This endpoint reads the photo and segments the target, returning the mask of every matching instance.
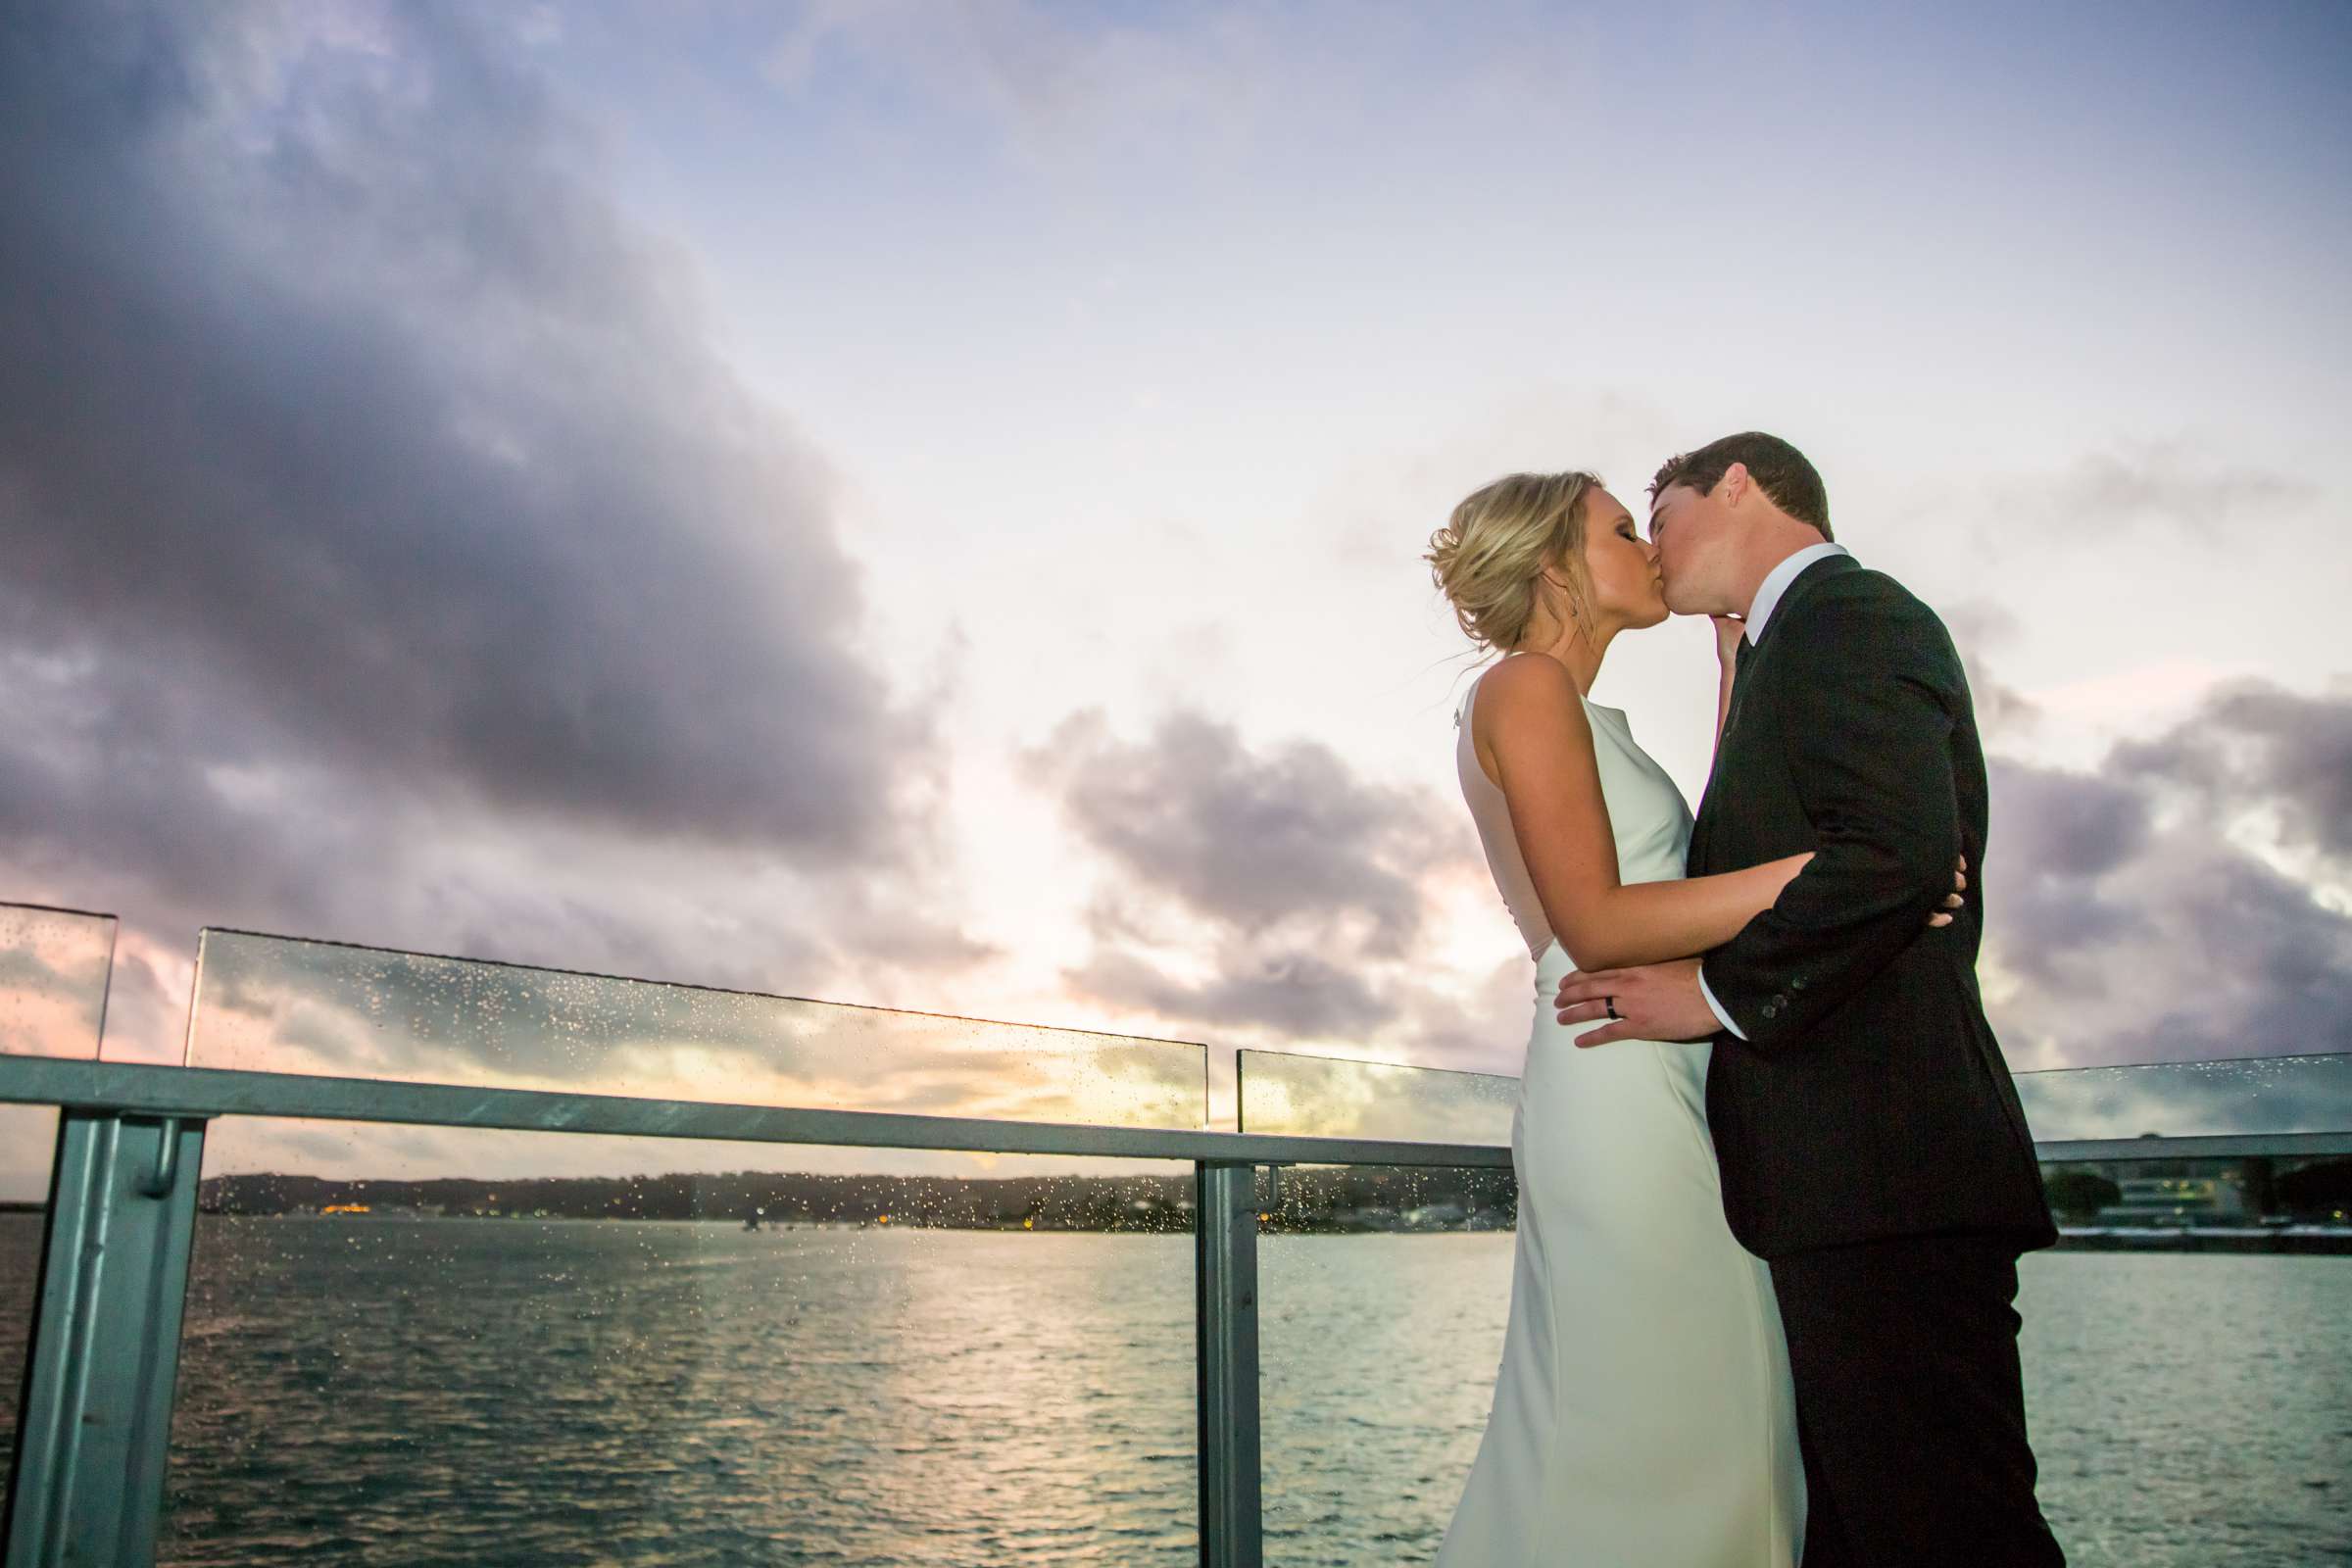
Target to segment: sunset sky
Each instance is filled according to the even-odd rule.
[[[1788,436],[1824,470],[1839,538],[1943,612],[1969,658],[1995,768],[1984,983],[2014,1067],[2352,1050],[2352,514],[2336,477],[2352,392],[2352,12],[2339,5],[1623,6],[241,5],[182,7],[32,0],[0,47],[0,895],[121,914],[110,1053],[176,1051],[198,926],[212,924],[1181,1040],[1516,1071],[1533,975],[1480,863],[1453,782],[1451,712],[1474,663],[1416,557],[1456,499],[1511,468],[1595,467],[1632,507],[1665,455],[1741,427]],[[1705,777],[1713,672],[1706,629],[1679,623],[1620,643],[1598,688],[1694,800]]]

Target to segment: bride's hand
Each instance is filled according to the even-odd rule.
[[[1719,614],[1710,616],[1715,632],[1719,663],[1729,669],[1735,662],[1739,644],[1745,632],[1744,621],[1736,616]]]
[[[1943,900],[1943,908],[1948,910],[1960,908],[1964,903],[1962,895],[1967,886],[1966,860],[1964,856],[1957,858],[1954,876],[1954,891]],[[1942,927],[1951,924],[1954,916],[1946,911],[1931,915],[1928,922],[1931,927]]]

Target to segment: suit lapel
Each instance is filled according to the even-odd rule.
[[[1693,827],[1692,840],[1687,861],[1690,874],[1704,875],[1718,869],[1709,859],[1715,820],[1719,814],[1720,782],[1725,759],[1731,754],[1748,696],[1756,683],[1756,671],[1766,643],[1787,624],[1808,587],[1847,570],[1860,569],[1852,556],[1831,555],[1805,567],[1788,586],[1759,636],[1753,641],[1742,638],[1736,651],[1734,691]]]

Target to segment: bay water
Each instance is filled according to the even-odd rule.
[[[182,1565],[596,1564],[1069,1565],[1174,1568],[1196,1561],[1192,1241],[1186,1236],[807,1227],[751,1232],[726,1224],[335,1217],[201,1220],[179,1381],[163,1561]],[[2021,1266],[2027,1386],[2044,1507],[2074,1562],[2086,1568],[2295,1568],[2352,1561],[2352,1258],[2066,1252],[2030,1255]],[[1428,1562],[1483,1429],[1508,1300],[1510,1235],[1265,1237],[1260,1243],[1267,1561],[1282,1568]],[[21,1357],[39,1219],[0,1215],[0,1356]]]

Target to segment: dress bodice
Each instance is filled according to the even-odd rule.
[[[1683,877],[1693,819],[1679,789],[1661,767],[1635,742],[1624,712],[1584,700],[1592,734],[1597,767],[1617,853],[1620,882],[1628,884]],[[1555,940],[1514,837],[1505,798],[1480,765],[1472,736],[1472,715],[1479,683],[1474,680],[1457,710],[1456,771],[1497,890],[1534,957],[1540,958]]]

